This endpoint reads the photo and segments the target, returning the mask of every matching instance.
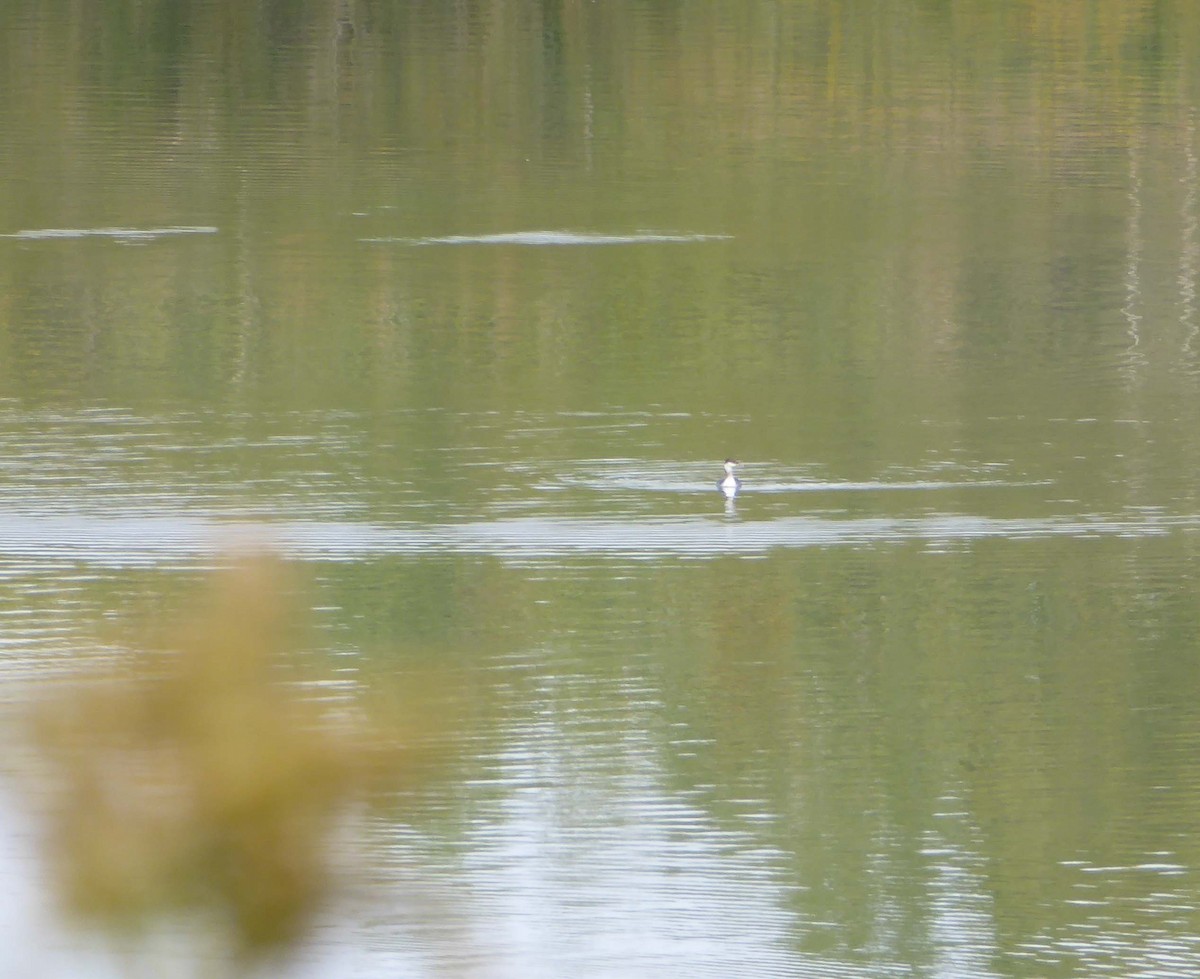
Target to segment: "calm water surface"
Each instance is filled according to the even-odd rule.
[[[1200,266],[1199,17],[1188,4],[1101,3],[1049,13],[1044,5],[700,4],[297,4],[290,10],[213,1],[72,8],[17,2],[0,14],[8,85],[0,113],[0,701],[20,706],[42,680],[115,658],[149,612],[171,613],[232,544],[270,545],[303,569],[317,657],[335,671],[338,697],[435,673],[449,680],[446,770],[374,808],[354,826],[364,886],[332,911],[292,963],[299,975],[1161,977],[1200,974],[1200,328],[1195,299]],[[13,795],[0,808],[0,965],[35,975],[121,974],[121,967],[51,921],[32,844],[40,828]],[[726,455],[742,458],[745,490],[729,502],[715,488]],[[188,969],[192,950],[169,942],[151,955]]]

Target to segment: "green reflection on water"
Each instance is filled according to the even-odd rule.
[[[81,236],[0,237],[0,424],[4,502],[17,513],[326,520],[333,535],[412,528],[455,538],[457,548],[376,554],[350,545],[320,565],[330,642],[370,674],[452,657],[494,671],[512,716],[428,811],[464,848],[490,852],[471,827],[492,820],[515,840],[538,838],[537,821],[500,818],[525,793],[526,754],[548,768],[533,781],[554,802],[541,827],[560,843],[577,828],[601,877],[606,811],[637,826],[645,776],[664,799],[695,807],[681,837],[737,830],[730,849],[771,853],[762,906],[784,911],[785,962],[815,953],[878,966],[958,962],[961,974],[1046,975],[1136,971],[1153,940],[1134,906],[1180,934],[1195,932],[1196,888],[1169,873],[1103,871],[1157,864],[1195,868],[1194,669],[1197,471],[1197,14],[1188,3],[869,4],[808,4],[165,4],[10,4],[0,15],[0,54],[17,84],[0,91],[0,234],[72,229]],[[504,549],[515,524],[473,551],[460,527],[518,518],[595,520],[630,539],[678,520],[722,538],[795,521],[1009,521],[1011,539],[868,534],[756,552],[695,547],[642,559],[626,550]],[[9,623],[35,612],[35,649],[57,649],[51,611],[65,594],[87,615],[112,614],[196,556],[171,553],[149,574],[114,570],[114,556],[44,562],[9,545],[3,573],[26,587],[2,599]],[[747,460],[747,488],[728,515],[711,483],[727,454]],[[1128,522],[1127,536],[1042,533],[1052,520]],[[889,493],[885,484],[917,481],[997,485]],[[97,230],[200,228],[217,232],[133,238]],[[537,233],[643,239],[566,247]],[[954,901],[980,911],[970,928],[945,924]],[[1104,951],[1085,940],[1096,921],[1118,941]]]

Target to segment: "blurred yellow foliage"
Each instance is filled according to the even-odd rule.
[[[360,793],[382,750],[395,755],[395,740],[351,723],[347,711],[335,718],[305,691],[286,659],[292,616],[277,561],[241,560],[217,576],[210,596],[188,628],[161,649],[134,651],[116,667],[71,688],[39,711],[38,737],[52,764],[50,855],[69,911],[115,931],[138,931],[164,912],[201,913],[228,931],[232,953],[246,961],[297,940],[329,891],[329,837],[346,806]],[[387,764],[393,775],[403,769],[392,757]]]

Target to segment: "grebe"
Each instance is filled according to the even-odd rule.
[[[723,479],[718,482],[718,488],[722,490],[726,496],[731,497],[740,489],[743,482],[734,475],[734,468],[740,464],[737,460],[731,459],[727,459],[724,463],[724,469],[726,474]]]

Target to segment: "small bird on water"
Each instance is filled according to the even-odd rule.
[[[726,459],[724,465],[725,475],[723,479],[718,482],[718,487],[727,497],[732,498],[738,491],[742,485],[742,481],[734,475],[734,468],[741,464],[735,459]]]

